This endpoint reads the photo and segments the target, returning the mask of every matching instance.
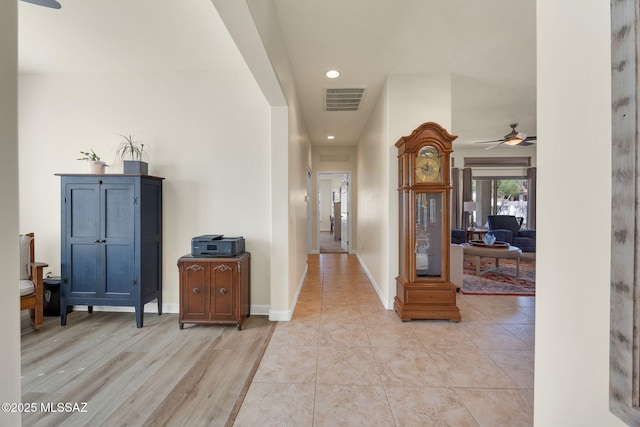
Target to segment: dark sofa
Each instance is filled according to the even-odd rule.
[[[523,253],[536,253],[536,230],[520,229],[520,223],[516,217],[511,215],[489,215],[488,220],[489,229],[495,236],[497,241],[504,241],[521,249]]]
[[[451,232],[451,243],[454,244],[461,244],[466,242],[466,231],[462,229],[452,229]]]

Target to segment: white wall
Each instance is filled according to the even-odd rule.
[[[452,97],[452,83],[451,76],[446,74],[416,74],[414,75],[393,75],[388,78],[387,89],[389,96],[389,136],[391,145],[395,144],[400,137],[409,135],[415,128],[426,122],[436,122],[450,132],[451,127]]]
[[[387,264],[395,260],[389,260],[389,254],[393,252],[393,248],[389,248],[389,241],[386,235],[389,225],[388,199],[391,188],[395,184],[388,184],[388,166],[393,144],[388,141],[388,92],[385,86],[372,112],[366,127],[357,147],[357,162],[360,166],[357,171],[358,188],[354,198],[358,204],[358,208],[353,227],[357,232],[358,238],[355,248],[361,263],[366,270],[382,301],[387,309],[392,308],[392,301],[391,292],[395,297],[395,286],[386,280],[387,272]],[[396,177],[392,182],[398,182]]]
[[[282,207],[287,209],[287,225],[289,232],[288,260],[289,264],[287,281],[288,295],[287,304],[292,310],[303,283],[307,271],[308,231],[307,202],[313,198],[307,194],[307,170],[311,164],[311,145],[298,104],[293,100],[292,95],[288,93],[289,111],[288,120],[289,124],[288,145],[289,166],[288,171],[288,204]],[[272,298],[272,305],[279,302]],[[294,314],[290,310],[290,315]]]
[[[535,404],[534,420],[536,426],[624,426],[608,410],[610,245],[611,177],[611,117],[610,6],[608,0],[586,2],[578,0],[537,0],[538,61],[537,113],[538,117],[538,197],[537,226]]]
[[[358,235],[357,249],[362,263],[378,289],[379,294],[387,308],[391,310],[395,291],[395,278],[398,273],[398,202],[397,187],[398,181],[397,150],[394,145],[400,137],[408,135],[421,124],[431,121],[438,123],[447,129],[451,127],[451,76],[440,74],[419,75],[395,75],[389,77],[371,116],[358,146],[358,165],[359,163],[357,200],[359,206],[356,224]]]
[[[20,194],[21,227],[35,232],[38,237],[38,258],[52,265],[59,275],[60,252],[59,179],[54,173],[83,173],[85,165],[77,160],[80,150],[94,149],[112,166],[107,172],[121,172],[120,162],[113,157],[119,140],[118,133],[133,134],[147,143],[149,150],[150,174],[164,177],[163,296],[166,311],[177,312],[179,300],[177,258],[190,252],[191,237],[204,234],[243,235],[252,257],[251,304],[263,306],[270,303],[270,163],[270,110],[253,77],[246,68],[200,72],[92,73],[29,74],[20,76]]]
[[[18,203],[18,170],[17,61],[17,1],[0,2],[0,148],[2,152],[0,159],[0,199],[3,205],[0,214],[0,269],[3,273],[3,296],[0,300],[0,337],[2,337],[2,351],[0,351],[0,365],[3,371],[0,377],[0,402],[21,402],[20,372],[21,374],[20,349],[19,294],[17,285],[19,276],[19,259],[17,239],[19,232]],[[0,425],[20,426],[20,413],[7,413],[3,411],[0,415]]]
[[[213,0],[225,23],[269,103],[272,107],[272,148],[271,152],[272,176],[271,213],[272,217],[271,298],[270,320],[290,320],[294,306],[306,273],[308,240],[307,225],[307,168],[311,166],[311,153],[310,142],[297,98],[295,85],[278,25],[273,1]]]

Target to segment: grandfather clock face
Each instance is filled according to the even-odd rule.
[[[442,182],[442,158],[440,153],[434,146],[425,146],[418,151],[415,158],[414,171],[416,183]]]

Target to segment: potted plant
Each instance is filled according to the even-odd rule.
[[[123,139],[123,140],[118,147],[117,152],[118,156],[123,160],[123,173],[140,174],[148,175],[148,163],[143,161],[143,156],[146,155],[144,148],[144,143],[137,141],[135,141],[132,135],[120,135]]]
[[[92,174],[105,174],[105,167],[109,167],[106,163],[101,160],[99,155],[95,153],[93,149],[87,152],[81,150],[80,153],[84,156],[77,160],[86,160],[88,168],[88,172]]]

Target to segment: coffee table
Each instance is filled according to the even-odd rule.
[[[460,244],[463,248],[464,255],[475,256],[476,275],[480,276],[493,271],[503,275],[512,276],[503,272],[497,271],[499,267],[499,259],[516,259],[516,273],[514,277],[519,277],[519,262],[522,252],[520,248],[509,245],[505,247],[492,247],[488,245],[482,246],[477,246],[467,243]],[[480,272],[480,258],[482,257],[495,258],[495,266]]]

